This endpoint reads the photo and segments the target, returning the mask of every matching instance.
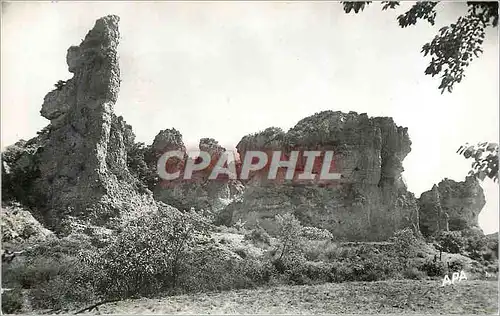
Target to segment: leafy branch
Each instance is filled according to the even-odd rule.
[[[441,28],[433,40],[423,45],[421,52],[425,56],[429,55],[431,60],[424,73],[433,77],[441,73],[441,82],[438,88],[443,94],[446,90],[451,93],[455,83],[460,83],[465,76],[464,69],[469,66],[471,61],[483,53],[482,46],[484,40],[486,27],[498,27],[498,2],[467,2],[468,12],[465,16],[459,17],[457,21],[448,26]],[[435,24],[436,13],[435,8],[438,2],[416,2],[409,10],[397,17],[398,24],[403,28],[416,24],[419,19],[427,20],[431,25]],[[358,13],[364,10],[372,1],[363,2],[341,2],[346,13]],[[382,1],[382,10],[395,9],[399,6],[400,1]]]
[[[461,146],[456,152],[468,159],[474,159],[474,162],[472,164],[472,169],[468,174],[474,176],[482,181],[487,177],[491,178],[494,182],[498,182],[499,160],[498,156],[499,150],[498,144],[494,143],[483,142],[476,145],[472,145],[466,144]]]

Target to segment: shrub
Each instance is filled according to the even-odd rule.
[[[367,260],[359,264],[354,265],[353,269],[354,277],[355,281],[376,281],[388,279],[390,277],[398,270],[397,267],[393,266],[391,262],[387,260],[380,260],[383,258],[372,258],[374,259]]]
[[[87,271],[82,271],[82,266],[75,262],[70,266],[59,274],[44,283],[36,284],[29,292],[31,306],[36,309],[51,309],[55,310],[70,309],[87,304],[92,303],[96,298],[92,280],[96,275]]]
[[[235,289],[250,288],[267,283],[277,274],[274,267],[268,262],[250,258],[241,259],[236,257],[228,250],[221,248],[214,244],[210,244],[190,252],[182,264],[178,290],[181,292],[191,292],[218,291]]]
[[[466,241],[463,237],[461,231],[442,231],[438,236],[437,240],[441,246],[443,251],[451,253],[462,253],[465,249],[466,245]]]
[[[99,260],[94,263],[103,274],[98,285],[99,292],[106,298],[114,299],[153,295],[176,288],[181,271],[181,265],[190,249],[206,236],[209,226],[208,221],[193,210],[184,213],[165,207],[125,223],[120,232],[112,242],[101,251]]]
[[[260,226],[258,226],[254,229],[253,229],[245,234],[244,240],[247,240],[252,242],[256,244],[261,244],[270,245],[271,243],[271,239],[270,235]]]
[[[466,266],[466,264],[463,260],[457,259],[455,259],[449,263],[449,272],[459,272],[463,270]]]
[[[422,265],[419,270],[425,271],[427,275],[431,277],[440,276],[444,275],[446,268],[443,262],[439,261],[435,261],[429,260],[422,264]]]
[[[483,253],[488,252],[487,244],[488,240],[480,230],[474,229],[470,229],[462,231],[462,235],[464,239],[465,243],[465,250],[468,254],[468,256],[476,260],[482,259]]]
[[[422,242],[414,235],[413,231],[409,227],[401,230],[396,231],[391,239],[394,244],[393,245],[395,254],[400,260],[405,269],[408,267],[410,259],[416,257],[419,251],[422,246]]]
[[[47,308],[56,310],[89,303],[95,299],[92,280],[98,277],[92,267],[82,259],[94,250],[96,250],[83,241],[79,243],[71,238],[66,237],[61,239],[56,239],[43,242],[26,251],[23,255],[9,264],[3,265],[2,274],[3,286],[24,289],[32,307],[39,309]]]
[[[498,240],[498,236],[495,236],[495,238],[487,239],[487,248],[491,250],[497,259],[499,256],[499,249]]]
[[[419,270],[415,267],[408,267],[410,268],[406,268],[403,272],[403,276],[407,279],[417,280],[421,280],[425,278],[425,272]]]
[[[315,227],[303,227],[301,231],[301,235],[305,238],[311,240],[330,240],[334,237],[333,236],[328,230]]]
[[[284,274],[288,284],[300,285],[320,283],[331,282],[334,280],[330,265],[326,263],[320,262],[313,262],[305,261],[298,265],[290,267],[290,269],[286,270]]]
[[[11,314],[18,313],[22,311],[24,301],[21,289],[19,288],[14,288],[7,291],[5,291],[2,295],[2,301],[1,299],[2,307],[2,313]]]
[[[326,257],[325,253],[327,250],[328,245],[329,247],[329,241],[308,240],[303,242],[302,246],[304,257],[309,261],[323,261]]]
[[[341,262],[335,262],[330,265],[330,269],[333,277],[333,281],[336,282],[341,282],[354,281],[356,280],[356,276],[354,273],[353,265],[349,263]]]

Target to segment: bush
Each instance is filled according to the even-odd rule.
[[[303,227],[301,231],[301,235],[305,238],[311,240],[330,240],[334,237],[333,236],[328,230],[315,227]]]
[[[461,231],[442,231],[438,236],[437,240],[441,247],[443,251],[451,253],[462,253],[465,249],[466,245],[466,241],[463,237]]]
[[[22,311],[24,301],[21,289],[17,288],[13,288],[8,291],[5,291],[2,295],[2,313],[11,314],[18,313]]]
[[[336,263],[332,263],[330,267],[334,282],[340,282],[355,281],[356,279],[356,275],[354,274],[354,270],[352,264],[343,262],[334,262]]]
[[[406,228],[401,230],[396,231],[391,239],[394,244],[393,245],[395,254],[405,269],[408,268],[409,262],[411,258],[415,258],[423,245],[422,241],[418,239],[410,228]]]
[[[254,229],[253,229],[245,234],[244,239],[252,242],[255,244],[261,244],[270,245],[271,243],[271,238],[269,234],[260,226],[258,226]]]
[[[463,260],[457,259],[455,259],[449,263],[449,272],[459,272],[463,270],[466,266],[466,264]]]
[[[41,284],[36,284],[29,292],[31,306],[36,309],[50,309],[57,310],[72,309],[83,305],[92,303],[96,298],[94,288],[92,282],[95,275],[81,271],[81,265],[68,267],[63,273],[57,275],[45,283]]]
[[[15,288],[24,289],[32,307],[36,309],[65,309],[92,302],[95,298],[92,280],[98,278],[92,266],[87,264],[83,258],[96,249],[83,242],[79,243],[67,237],[60,239],[51,240],[42,243],[28,250],[21,256],[9,264],[3,265],[2,274],[3,285],[9,288]]]
[[[309,261],[328,261],[326,254],[326,253],[329,249],[330,246],[331,248],[331,242],[327,241],[309,240],[304,242],[302,246],[303,250],[304,257]]]
[[[97,286],[99,292],[104,298],[113,299],[156,295],[162,292],[173,290],[178,286],[178,280],[182,271],[181,266],[191,248],[195,247],[200,241],[207,237],[209,225],[208,221],[193,210],[185,213],[166,207],[140,217],[125,224],[114,240],[100,252],[99,259],[94,263],[103,274]]]
[[[446,268],[443,262],[439,261],[435,261],[429,260],[424,263],[420,268],[420,270],[426,272],[427,275],[431,277],[440,276],[444,275]]]
[[[273,277],[277,274],[274,268],[270,262],[249,258],[242,259],[236,257],[228,250],[221,248],[214,244],[209,244],[190,252],[182,263],[178,289],[178,292],[195,292],[218,291],[247,288],[252,288],[270,282]]]
[[[409,267],[403,271],[403,276],[407,279],[417,280],[421,280],[425,278],[425,272],[419,270],[415,267]]]

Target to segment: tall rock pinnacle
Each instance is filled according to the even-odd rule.
[[[127,168],[127,147],[133,143],[133,134],[130,128],[121,117],[117,117],[113,112],[120,84],[120,71],[118,62],[117,47],[119,42],[118,17],[111,15],[98,19],[79,46],[73,46],[68,49],[66,61],[70,72],[75,75],[66,82],[59,82],[56,89],[50,92],[45,96],[41,111],[42,116],[52,121],[44,133],[30,141],[37,143],[38,148],[32,160],[36,165],[37,176],[30,187],[31,205],[39,211],[39,215],[46,224],[56,229],[61,220],[68,215],[91,221],[99,225],[104,224],[111,218],[125,212],[140,211],[157,207],[150,192],[139,192],[139,185]]]

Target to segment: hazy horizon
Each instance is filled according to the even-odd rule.
[[[341,4],[334,2],[70,2],[15,2],[2,5],[2,59],[1,63],[2,149],[20,139],[29,139],[50,122],[39,114],[44,97],[58,81],[70,78],[66,63],[66,51],[72,45],[78,45],[99,17],[111,14],[120,16],[121,42],[119,48],[122,85],[114,111],[132,125],[137,141],[151,143],[160,130],[174,128],[180,131],[187,147],[197,147],[200,138],[213,138],[228,149],[233,149],[243,136],[274,126],[288,130],[301,119],[324,110],[365,113],[371,116],[392,116],[397,125],[407,127],[413,149],[404,161],[404,177],[408,187],[417,197],[445,178],[463,181],[473,162],[455,153],[464,142],[499,142],[498,69],[498,29],[489,30],[483,47],[484,53],[466,69],[466,76],[451,94],[438,91],[439,78],[423,75],[429,60],[420,53],[422,45],[432,39],[441,27],[454,22],[466,9],[465,3],[439,3],[435,27],[422,19],[414,26],[401,29],[395,19],[410,3],[404,3],[396,11],[381,11],[380,3],[372,3],[360,14],[344,14]],[[485,233],[498,232],[499,185],[488,179],[483,182],[487,203],[480,215],[479,222]]]

